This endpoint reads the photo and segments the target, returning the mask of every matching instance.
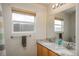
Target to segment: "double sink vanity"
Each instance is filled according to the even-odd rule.
[[[40,56],[75,56],[75,49],[68,49],[62,45],[63,46],[59,46],[54,42],[50,42],[47,40],[38,40],[37,43],[37,55]]]

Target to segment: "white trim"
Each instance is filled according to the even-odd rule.
[[[14,35],[14,36],[22,36],[23,35],[31,34],[36,32],[36,16],[34,16],[34,31],[13,32],[14,30],[13,29],[15,29],[13,28],[13,23],[11,22],[11,25],[12,27],[11,28],[12,28],[12,31],[11,31],[13,36]],[[12,21],[12,20],[11,21]]]

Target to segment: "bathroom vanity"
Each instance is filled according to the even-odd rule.
[[[66,48],[63,46],[58,46],[56,43],[52,42],[45,41],[41,40],[40,40],[38,41],[37,42],[37,55],[40,56],[74,56],[75,54],[75,50],[70,49],[72,50],[70,50]]]
[[[37,55],[40,56],[60,56],[58,54],[52,51],[46,47],[38,43],[37,44]]]

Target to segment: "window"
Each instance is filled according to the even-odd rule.
[[[55,32],[63,32],[64,30],[64,21],[62,20],[54,20],[54,28]]]
[[[29,15],[28,13],[24,13],[20,12],[12,11],[12,23],[13,27],[12,25],[13,32],[27,32],[34,31],[34,26],[35,28],[34,24],[35,26],[35,16],[33,15]]]

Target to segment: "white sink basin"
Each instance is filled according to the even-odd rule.
[[[55,45],[51,42],[43,42],[44,45],[49,46],[53,46]]]

